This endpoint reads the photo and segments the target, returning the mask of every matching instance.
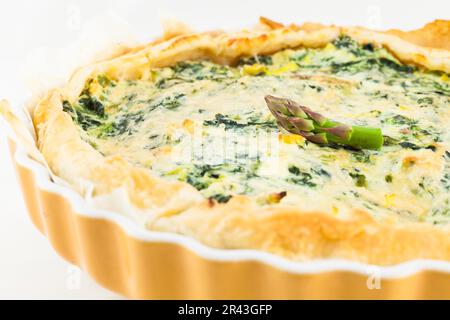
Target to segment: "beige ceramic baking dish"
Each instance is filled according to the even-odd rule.
[[[176,234],[148,231],[123,214],[93,209],[80,195],[59,181],[55,182],[46,166],[34,159],[42,157],[31,152],[29,147],[35,143],[31,138],[25,141],[0,117],[7,135],[13,160],[30,217],[35,226],[48,237],[55,250],[68,261],[78,265],[91,275],[100,285],[130,298],[215,299],[247,298],[252,299],[322,299],[339,298],[362,299],[366,298],[383,299],[402,299],[433,298],[450,299],[450,261],[415,260],[392,266],[380,267],[344,260],[316,260],[305,262],[294,262],[271,254],[253,250],[225,250],[208,247],[193,239]],[[21,116],[22,123],[32,130],[31,120]]]
[[[32,222],[47,237],[56,251],[69,262],[78,265],[92,276],[100,285],[130,298],[161,299],[231,299],[237,298],[260,299],[330,299],[335,298],[372,299],[450,299],[450,262],[416,260],[389,267],[377,267],[344,260],[325,260],[300,263],[292,262],[270,254],[251,250],[223,250],[210,248],[192,239],[176,234],[160,233],[146,230],[128,218],[117,213],[90,209],[80,195],[68,188],[53,182],[46,167],[29,157],[26,151],[10,128],[5,124],[12,157],[23,193],[25,202]]]

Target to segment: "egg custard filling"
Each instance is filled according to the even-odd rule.
[[[83,139],[105,156],[120,155],[135,166],[150,169],[163,179],[183,181],[193,186],[207,199],[224,204],[237,195],[253,196],[259,206],[300,205],[306,210],[320,210],[339,215],[352,208],[360,208],[377,220],[394,220],[398,222],[423,222],[443,226],[450,222],[450,83],[447,73],[428,71],[419,67],[402,63],[386,49],[369,43],[362,45],[347,36],[341,36],[324,47],[289,49],[270,54],[241,58],[236,65],[223,65],[204,60],[179,62],[169,67],[151,69],[151,78],[144,80],[130,80],[114,79],[104,74],[97,74],[85,83],[85,87],[76,103],[63,102],[64,111],[70,114],[77,126]],[[289,98],[334,120],[351,125],[381,128],[385,144],[378,150],[357,149],[337,144],[317,144],[281,129],[265,103],[266,94]]]

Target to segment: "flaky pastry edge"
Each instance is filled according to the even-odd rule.
[[[304,212],[301,208],[283,205],[263,207],[257,205],[251,197],[237,195],[225,204],[219,204],[204,198],[192,186],[182,182],[169,182],[152,174],[150,170],[135,167],[118,155],[105,157],[82,139],[76,126],[69,115],[62,110],[63,100],[75,101],[83,89],[86,80],[94,74],[103,73],[117,79],[149,79],[150,68],[168,66],[180,61],[191,59],[209,59],[219,63],[234,64],[240,57],[261,54],[270,54],[286,48],[307,47],[323,47],[341,34],[347,34],[361,43],[372,43],[386,48],[403,62],[416,64],[425,68],[450,73],[450,21],[437,20],[418,30],[407,32],[396,30],[381,32],[358,27],[338,27],[309,23],[285,26],[266,18],[260,18],[260,23],[254,28],[233,33],[219,31],[200,33],[194,33],[180,24],[170,26],[163,37],[147,45],[135,48],[125,48],[108,59],[76,70],[65,87],[50,90],[34,109],[33,120],[39,154],[35,153],[35,147],[29,139],[21,138],[25,129],[11,111],[6,101],[0,102],[0,112],[32,153],[37,160],[42,161],[41,154],[53,174],[64,179],[75,190],[83,195],[91,192],[95,196],[109,195],[119,189],[124,191],[132,205],[140,212],[150,212],[157,217],[149,222],[149,229],[181,233],[193,237],[210,246],[221,248],[242,248],[268,251],[295,260],[304,260],[317,258],[343,258],[381,265],[387,265],[418,258],[450,261],[450,243],[449,230],[418,223],[402,224],[376,222],[367,212],[355,209],[350,218],[342,219],[325,212]]]

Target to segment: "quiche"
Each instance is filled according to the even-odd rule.
[[[450,260],[450,128],[450,21],[436,21],[412,33],[395,30],[382,32],[356,27],[342,27],[311,24],[286,26],[262,17],[259,25],[252,29],[233,33],[219,32],[193,33],[172,28],[170,34],[145,46],[126,50],[109,59],[83,67],[75,72],[65,87],[51,90],[35,107],[33,118],[38,148],[52,172],[95,204],[131,216],[140,224],[151,230],[183,234],[215,248],[262,250],[297,261],[328,258],[349,259],[373,264],[388,265],[412,259],[431,259]],[[265,101],[272,98],[300,106],[312,114],[335,121],[339,127],[378,130],[377,146],[373,148],[336,142],[326,130],[311,137],[305,126],[317,127],[320,122],[316,116],[306,120],[291,112],[289,116],[298,132],[289,129]]]

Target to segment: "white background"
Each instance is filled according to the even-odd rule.
[[[216,29],[235,29],[250,26],[262,15],[285,23],[320,22],[326,24],[359,25],[377,29],[399,28],[405,30],[417,28],[435,19],[450,19],[450,1],[444,0],[409,1],[379,0],[366,1],[360,0],[347,0],[331,1],[317,0],[309,1],[265,0],[185,1],[105,0],[0,0],[0,98],[5,98],[18,107],[31,92],[26,85],[24,67],[30,65],[30,56],[39,48],[60,48],[69,46],[83,35],[92,17],[103,17],[108,21],[113,20],[125,26],[126,32],[116,29],[101,28],[95,31],[114,39],[120,39],[128,33],[135,35],[140,41],[147,41],[160,34],[159,17],[172,15],[199,30]],[[28,218],[7,151],[4,134],[0,132],[0,205],[1,209],[0,232],[0,298],[59,298],[114,299],[118,296],[99,287],[85,274],[56,255],[45,238],[35,230]],[[39,60],[31,60],[38,69]],[[57,67],[62,61],[54,61]]]

